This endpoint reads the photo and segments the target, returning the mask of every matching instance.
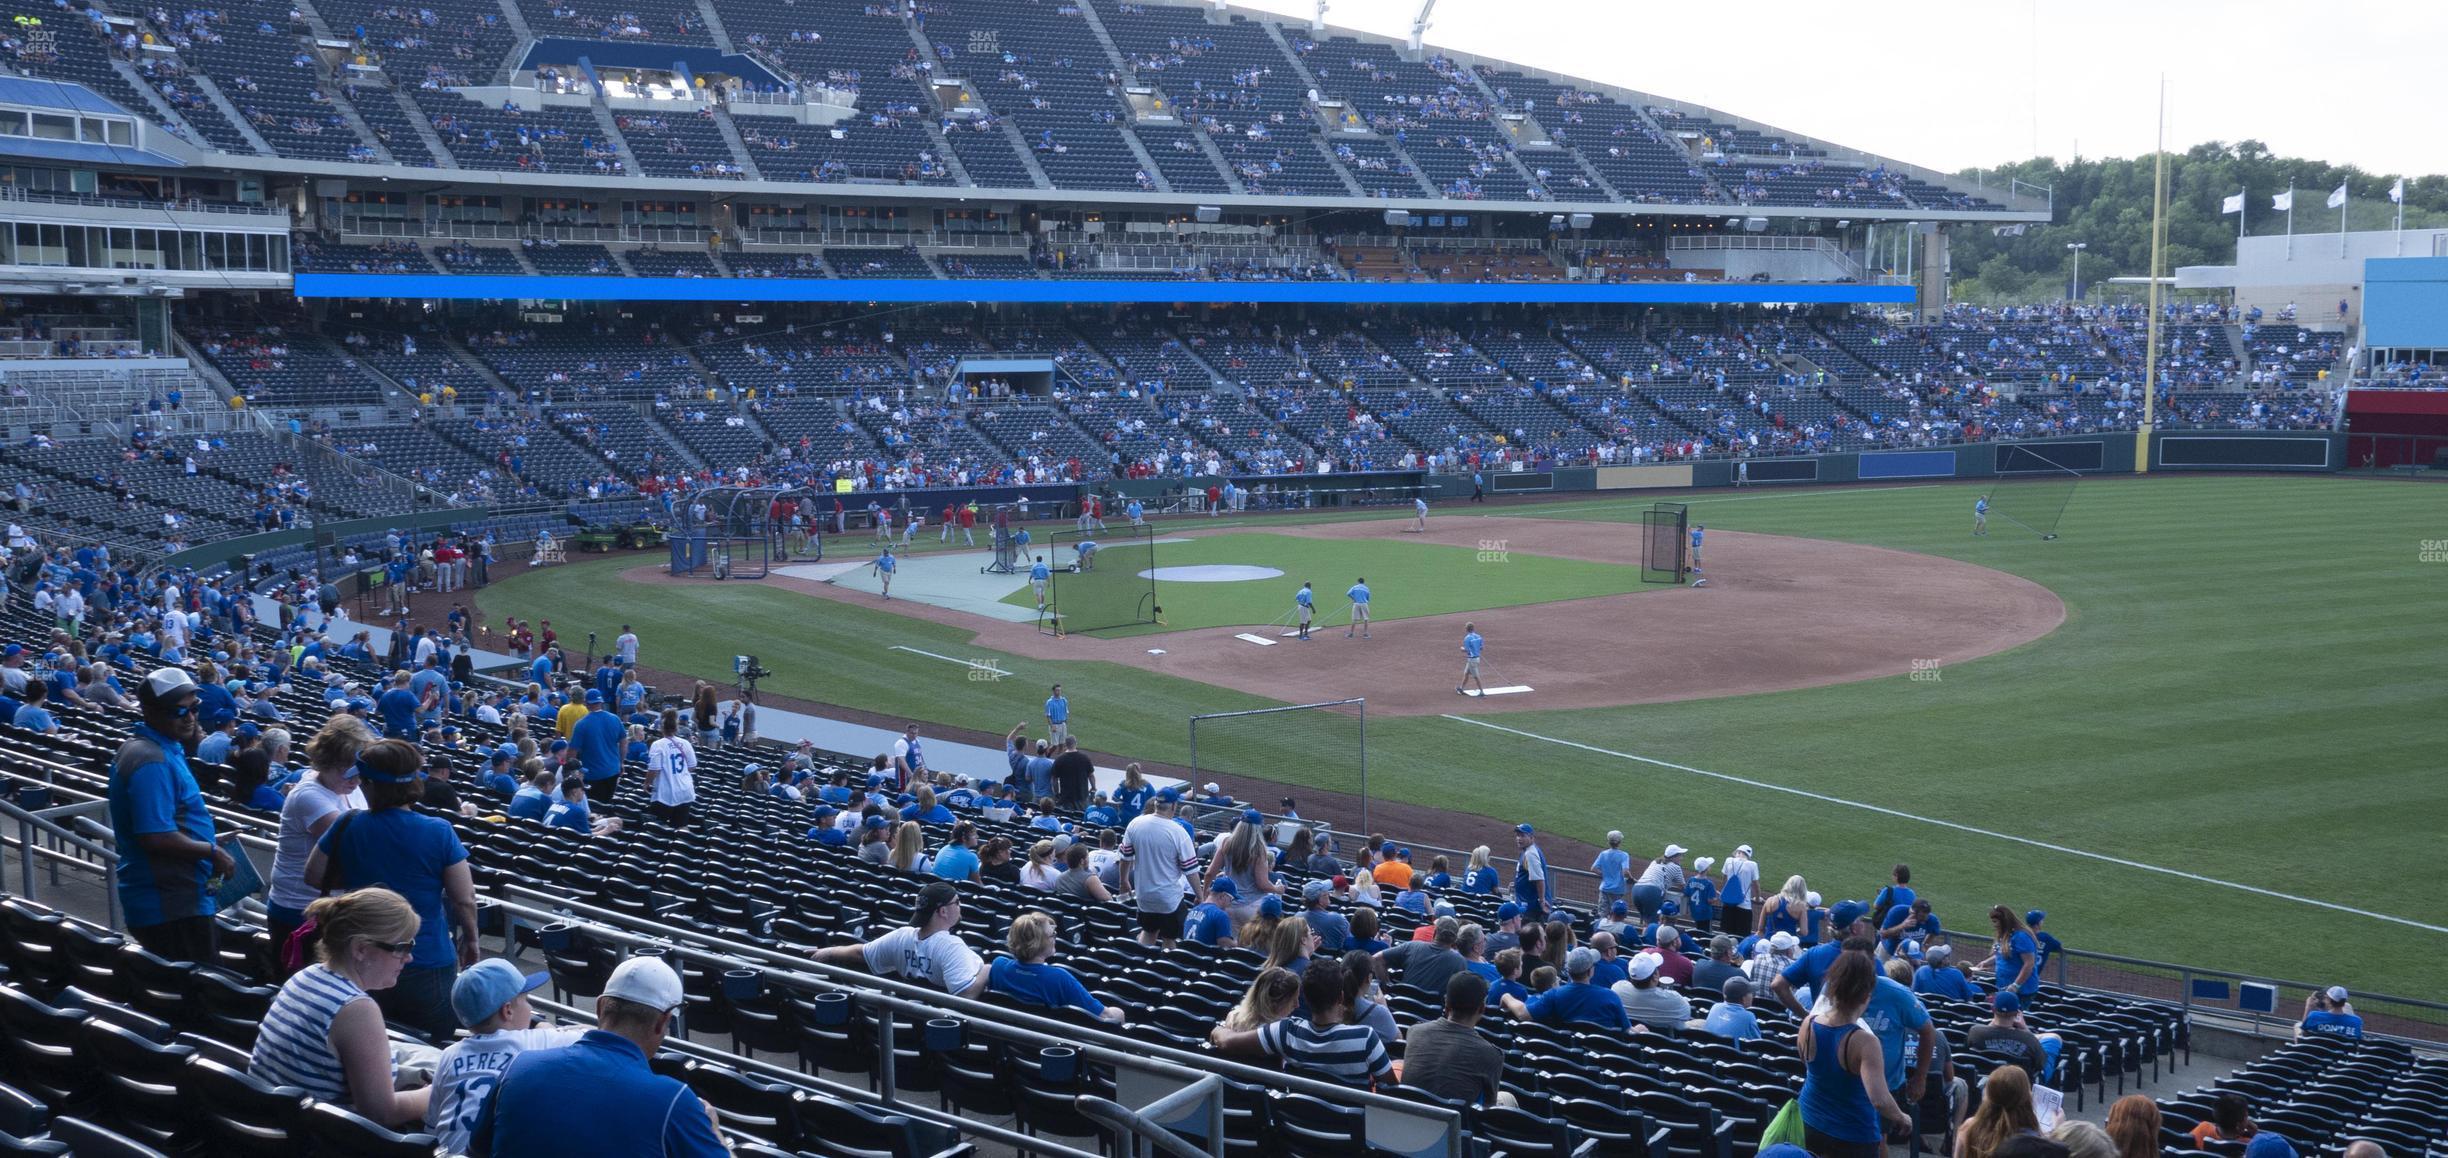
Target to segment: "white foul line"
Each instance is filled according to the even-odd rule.
[[[974,670],[989,672],[999,676],[1007,676],[1013,673],[1003,671],[990,662],[985,662],[949,656],[900,645],[891,645],[887,650],[896,650],[963,665]]]
[[[2094,852],[1796,788],[1698,768],[1525,731],[1454,714],[1442,714],[1442,718],[1529,739],[1751,787],[1773,791],[2033,847],[2045,850],[2341,912],[2437,933],[2448,933],[2448,926],[2442,926]]]

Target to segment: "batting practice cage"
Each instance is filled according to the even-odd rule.
[[[2007,444],[1998,448],[1996,467],[2000,480],[1988,494],[1990,516],[2025,529],[2045,540],[2057,539],[2060,523],[2078,486],[2080,473],[2048,457],[2047,448]]]
[[[724,487],[701,492],[676,502],[669,542],[671,575],[727,579],[763,579],[775,564],[822,558],[821,538],[817,530],[819,492],[793,487]]]
[[[1642,583],[1681,584],[1685,581],[1688,543],[1687,528],[1687,505],[1661,502],[1642,512]]]
[[[1354,796],[1360,800],[1362,833],[1369,831],[1369,812],[1364,698],[1272,708],[1196,715],[1189,719],[1190,772],[1193,786],[1204,783],[1211,774],[1236,775]]]
[[[1152,526],[1115,526],[1106,532],[1053,531],[1033,553],[1042,556],[1052,571],[1040,620],[1041,629],[1063,634],[1157,623],[1160,611],[1157,600],[1155,539]]]

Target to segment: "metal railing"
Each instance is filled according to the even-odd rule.
[[[2256,1036],[2291,1032],[2302,1019],[2306,997],[2332,985],[2270,978],[2253,974],[2066,948],[2052,958],[2053,981],[2068,987],[2106,992],[2180,1007],[2188,1017],[2209,1015],[2237,1022]],[[2448,1046],[2448,1003],[2357,990],[2351,993],[2351,1001],[2365,1021],[2366,1035],[2434,1049]],[[2269,986],[2271,1000],[2266,1010],[2246,1005],[2247,985]]]
[[[35,806],[30,808],[16,800],[0,800],[0,820],[15,820],[16,834],[0,841],[17,848],[20,871],[20,892],[27,900],[40,902],[44,875],[53,889],[61,886],[61,868],[97,876],[106,900],[108,926],[114,930],[121,928],[117,884],[117,858],[108,827],[101,827],[98,840],[92,836],[93,814],[107,815],[107,802],[97,798],[64,805],[50,805],[48,786],[20,786],[20,794],[34,796]],[[74,831],[58,822],[79,820],[86,833]],[[38,861],[46,867],[47,874],[37,874]]]
[[[85,194],[68,194],[31,191],[16,187],[0,187],[0,202],[71,204],[146,212],[168,211],[253,216],[283,216],[288,212],[283,207],[220,202],[208,202],[197,199],[169,201],[142,200]]]

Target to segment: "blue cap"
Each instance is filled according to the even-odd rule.
[[[1281,895],[1270,893],[1261,900],[1259,907],[1259,914],[1262,918],[1275,919],[1280,919],[1283,914]]]
[[[408,775],[392,775],[380,773],[361,759],[354,763],[353,769],[360,778],[366,781],[376,783],[407,783],[423,779],[427,776],[421,766],[416,768]]]
[[[373,705],[372,701],[363,697],[350,697],[346,702],[346,711],[367,711],[372,709]]]
[[[1499,923],[1520,918],[1525,911],[1519,903],[1508,901],[1498,906],[1495,912],[1495,920]]]
[[[554,739],[549,746],[548,751],[557,753],[569,749],[570,745],[569,741],[562,739]]]
[[[1857,900],[1838,901],[1832,908],[1830,915],[1835,928],[1840,931],[1847,928],[1867,914],[1869,906]]]
[[[1227,876],[1217,875],[1210,886],[1210,891],[1217,895],[1237,899],[1238,895],[1237,887]]]
[[[2296,1158],[2298,1152],[2288,1139],[2269,1130],[2262,1130],[2255,1135],[2244,1151],[2245,1158]]]
[[[599,705],[605,703],[605,698],[600,689],[591,689],[585,693],[584,702],[590,705]]]
[[[246,737],[257,737],[261,735],[261,729],[252,722],[240,724],[236,731],[239,736]]]
[[[217,709],[205,715],[202,722],[206,728],[217,728],[230,723],[236,719],[236,713],[228,709]]]
[[[445,724],[440,730],[443,735],[450,736],[454,736],[460,734],[460,729],[454,725],[449,725]]]
[[[1181,793],[1177,788],[1169,786],[1158,791],[1156,799],[1168,803],[1178,803],[1181,798]]]
[[[1992,1001],[1993,1007],[1999,1012],[2018,1012],[2021,1008],[2021,1001],[2018,993],[2012,989],[2001,989],[1993,994]]]
[[[1612,903],[1610,915],[1617,916],[1623,916],[1628,914],[1629,908],[1626,902],[1619,900]]]
[[[2025,925],[2030,926],[2038,926],[2046,920],[2047,915],[2044,910],[2035,909],[2028,911],[2025,915]]]
[[[504,747],[493,749],[489,756],[489,761],[497,763],[510,761],[516,759],[517,753],[515,748]]]
[[[1400,858],[1409,858],[1412,854],[1412,850],[1407,847],[1397,849],[1397,856]]]
[[[1254,826],[1260,826],[1264,824],[1264,815],[1258,810],[1254,808],[1244,809],[1240,817],[1243,821]]]
[[[837,815],[839,810],[829,805],[819,805],[814,811],[814,816],[820,819]]]
[[[890,823],[887,819],[879,815],[867,817],[863,822],[865,828],[874,830],[887,828]]]
[[[1521,823],[1516,826],[1515,830],[1517,834],[1526,835],[1532,835],[1535,831],[1534,827],[1528,823]]]
[[[504,1006],[523,994],[535,991],[550,982],[549,973],[523,974],[505,958],[491,958],[482,961],[459,974],[452,986],[451,1001],[453,1012],[463,1026],[471,1029],[493,1016]]]

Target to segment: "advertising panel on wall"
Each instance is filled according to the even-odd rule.
[[[1599,467],[1596,471],[1596,490],[1676,488],[1686,488],[1694,485],[1692,464],[1687,463],[1638,466]]]
[[[2161,435],[2155,442],[2157,465],[2165,468],[2234,469],[2329,469],[2337,465],[2332,458],[2333,437],[2313,434],[2298,438]]]
[[[1858,477],[1865,480],[1878,479],[1938,478],[1952,477],[1956,472],[1956,452],[1951,450],[1864,453],[1859,458]]]

